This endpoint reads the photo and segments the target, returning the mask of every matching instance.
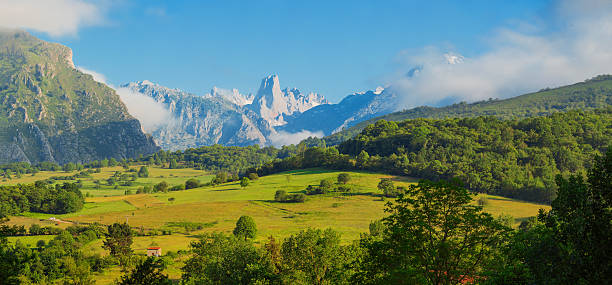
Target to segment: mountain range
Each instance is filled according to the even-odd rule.
[[[231,90],[213,87],[208,94],[198,95],[162,86],[146,80],[122,85],[121,87],[153,99],[171,112],[173,119],[150,131],[156,142],[164,149],[174,150],[213,144],[244,146],[253,144],[266,145],[272,144],[281,136],[289,136],[296,133],[308,135],[312,134],[327,135],[367,119],[394,111],[394,95],[382,88],[373,91],[351,94],[337,104],[331,104],[322,95],[315,93],[304,93],[296,88],[282,88],[278,75],[271,75],[261,80],[258,91],[254,94],[243,95],[236,88]],[[303,138],[298,136],[296,143]]]
[[[47,161],[63,164],[69,162],[85,162],[112,157],[118,159],[153,153],[159,150],[151,137],[143,132],[139,121],[132,117],[114,90],[105,85],[93,80],[91,75],[85,74],[76,69],[72,61],[72,51],[63,45],[42,41],[23,31],[1,30],[0,38],[0,163],[21,161],[33,163]]]

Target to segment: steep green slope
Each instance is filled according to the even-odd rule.
[[[436,119],[487,116],[494,116],[504,119],[543,116],[558,112],[577,109],[586,110],[602,108],[612,105],[612,75],[601,75],[592,79],[571,85],[552,89],[545,89],[540,91],[502,100],[492,100],[477,102],[471,104],[461,103],[439,108],[429,107],[419,107],[389,114],[364,121],[350,128],[329,136],[325,139],[328,144],[335,145],[355,136],[368,125],[374,123],[379,120],[396,121],[419,118],[432,118]]]
[[[0,31],[0,163],[19,161],[37,162],[50,161],[61,163],[72,162],[82,162],[109,157],[122,158],[152,153],[158,149],[150,137],[143,133],[139,122],[130,115],[114,90],[103,84],[94,81],[92,77],[76,70],[72,62],[72,50],[59,44],[45,42],[34,37],[25,32]]]

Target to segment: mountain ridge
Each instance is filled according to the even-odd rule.
[[[158,148],[150,137],[143,133],[139,122],[128,113],[127,109],[113,89],[101,83],[94,81],[92,76],[76,70],[72,59],[72,50],[65,46],[40,40],[24,31],[0,31],[0,116],[0,163],[23,161],[32,163],[46,161],[61,163],[74,162],[84,162],[112,157],[117,158],[126,158],[156,152]]]

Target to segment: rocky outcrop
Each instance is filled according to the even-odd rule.
[[[319,105],[328,104],[328,101],[322,96],[316,93],[302,94],[297,88],[281,90],[280,83],[277,75],[272,75],[265,78],[261,81],[260,87],[252,103],[246,107],[252,110],[268,122],[273,126],[280,126],[287,123],[284,118],[291,115],[303,112]]]

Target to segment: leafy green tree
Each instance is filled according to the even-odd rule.
[[[340,241],[340,234],[330,229],[325,230],[315,229],[308,229],[295,235],[293,235],[285,239],[281,246],[280,253],[282,260],[282,266],[281,275],[285,284],[343,284],[347,282],[351,272],[347,267],[353,260],[352,252],[346,247],[341,246]]]
[[[389,197],[397,197],[400,192],[393,182],[390,178],[382,178],[379,183],[377,187],[379,190],[383,192],[384,196]]]
[[[245,241],[249,238],[253,238],[255,237],[257,232],[257,228],[255,222],[252,217],[248,216],[241,216],[236,223],[236,225],[233,231],[234,236],[242,238],[244,238]]]
[[[103,247],[108,250],[112,256],[120,257],[127,256],[131,255],[132,251],[131,246],[133,242],[132,231],[129,225],[125,223],[115,223],[108,226],[106,237],[103,243]]]
[[[523,263],[527,264],[534,279],[527,282],[554,284],[612,284],[612,222],[612,196],[612,148],[602,157],[596,157],[593,167],[589,170],[586,181],[580,175],[570,175],[567,179],[560,176],[557,177],[558,190],[557,198],[553,201],[549,212],[541,212],[538,217],[539,222],[527,229],[517,237],[513,247],[521,250],[510,251]]]
[[[167,182],[163,181],[160,182],[154,186],[153,190],[155,191],[153,192],[167,192],[169,186]]]
[[[344,184],[348,183],[351,179],[351,178],[349,173],[340,173],[337,178],[338,183]]]
[[[152,285],[167,285],[172,284],[167,275],[163,274],[163,270],[165,269],[165,265],[162,259],[151,257],[149,257],[137,263],[134,269],[133,269],[127,274],[121,277],[121,279],[117,284],[124,285],[139,285],[143,284]]]
[[[185,189],[191,189],[196,188],[200,186],[200,181],[194,178],[190,178],[192,179],[188,179],[185,183]]]
[[[138,172],[138,177],[145,178],[149,177],[149,172],[147,167],[145,166],[141,166]]]
[[[363,169],[367,167],[370,157],[368,153],[364,150],[362,150],[359,154],[356,159],[356,163],[359,168]]]
[[[233,236],[227,236],[220,233],[213,233],[209,234],[205,234],[197,241],[191,243],[192,256],[184,263],[182,279],[188,284],[279,284],[277,279],[273,272],[273,268],[268,259],[264,258],[263,254],[253,245],[251,241]]]
[[[422,181],[417,185],[411,185],[406,196],[399,197],[394,203],[390,203],[387,210],[391,214],[383,220],[386,227],[381,240],[366,236],[361,242],[366,251],[366,257],[362,258],[360,272],[355,277],[355,282],[399,284],[424,283],[431,284],[458,284],[481,275],[485,270],[484,266],[498,254],[497,248],[505,239],[509,229],[502,225],[488,213],[483,212],[481,207],[470,205],[472,194],[454,182],[441,181],[437,182]]]
[[[250,181],[249,178],[245,177],[243,177],[240,182],[240,186],[243,188],[247,187],[248,186]]]
[[[169,163],[169,168],[172,169],[176,169],[178,168],[178,164],[176,160],[175,159],[171,159]]]

